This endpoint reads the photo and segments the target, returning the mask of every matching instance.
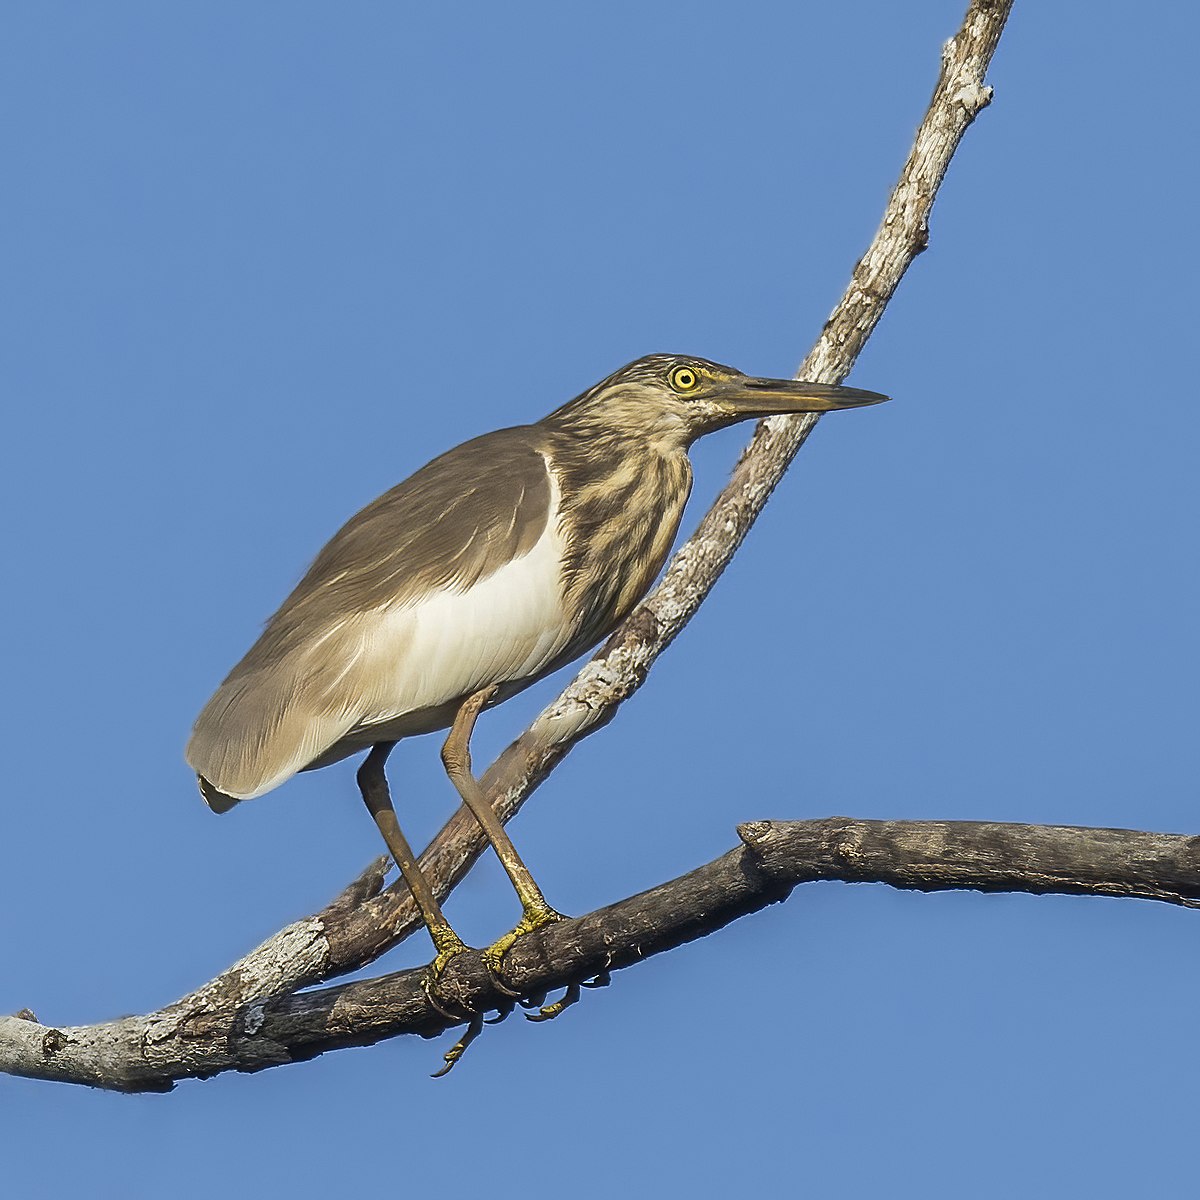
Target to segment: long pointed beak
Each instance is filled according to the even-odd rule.
[[[891,398],[876,392],[838,385],[779,379],[744,377],[730,380],[715,397],[720,406],[727,409],[732,419],[738,420],[796,413],[816,413],[876,404]]]

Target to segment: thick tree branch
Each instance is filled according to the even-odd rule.
[[[830,818],[803,822],[753,822],[738,828],[743,845],[680,878],[577,919],[546,928],[517,943],[505,961],[506,980],[524,993],[536,994],[639,961],[704,935],[786,896],[797,884],[822,880],[876,882],[923,891],[958,889],[1134,897],[1200,907],[1200,837],[1102,829],[965,822],[885,822]],[[0,1071],[127,1091],[168,1090],[177,1080],[230,1070],[253,1071],[407,1033],[433,1036],[455,1024],[430,1004],[422,988],[423,970],[407,971],[282,997],[271,1003],[245,1003],[204,990],[158,1013],[86,1027],[51,1029],[26,1016],[0,1018]],[[439,1004],[483,1011],[510,1003],[496,988],[476,952],[454,959],[438,989]]]

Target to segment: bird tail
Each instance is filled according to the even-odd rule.
[[[256,797],[273,789],[329,750],[355,724],[355,714],[326,699],[326,690],[312,685],[323,681],[319,670],[283,661],[258,669],[236,668],[200,713],[185,751],[186,760],[198,776],[202,797],[216,813],[227,811],[239,801]]]
[[[201,775],[197,775],[198,786],[202,796],[206,803],[213,812],[220,814],[227,812],[239,803],[238,799],[220,791],[209,781]]]

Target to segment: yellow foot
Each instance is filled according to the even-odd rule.
[[[443,1077],[452,1069],[482,1030],[483,1020],[481,1013],[459,1005],[459,1012],[452,1012],[446,1008],[434,992],[447,966],[453,958],[469,949],[453,931],[448,929],[439,931],[436,957],[426,970],[422,986],[428,1003],[447,1020],[457,1022],[464,1019],[464,1013],[469,1019],[467,1031],[444,1055],[444,1066],[432,1075],[433,1079]]]
[[[452,959],[458,955],[468,950],[468,946],[454,934],[449,938],[444,938],[439,942],[437,954],[428,968],[428,979],[430,983],[436,983]]]
[[[535,1013],[529,1012],[525,1014],[528,1020],[536,1022],[551,1020],[579,1001],[581,994],[581,987],[596,988],[609,986],[611,978],[607,967],[591,980],[585,980],[568,985],[562,998],[550,1004],[544,1004],[544,997],[528,1003],[523,1003],[525,1007],[540,1009]]]
[[[437,952],[434,959],[427,969],[422,985],[426,998],[432,1007],[450,1020],[462,1020],[461,1012],[457,1014],[448,1011],[439,1001],[435,994],[435,990],[444,971],[453,958],[469,949],[454,933],[439,938]]]
[[[579,1001],[581,993],[579,982],[568,985],[563,996],[558,1000],[550,1004],[541,1004],[537,1013],[525,1013],[526,1019],[536,1022],[540,1022],[553,1019],[560,1015],[566,1009]]]
[[[503,985],[503,980],[500,974],[503,957],[518,939],[539,928],[563,920],[563,916],[547,905],[543,904],[537,907],[527,907],[521,919],[515,927],[486,949],[483,953],[483,960],[490,973]],[[505,991],[511,990],[504,986]]]

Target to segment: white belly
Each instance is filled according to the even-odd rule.
[[[406,600],[341,616],[289,655],[226,683],[211,703],[222,702],[211,723],[221,737],[207,730],[189,746],[189,762],[220,792],[239,801],[263,794],[301,770],[335,761],[367,745],[446,727],[462,699],[488,686],[530,681],[561,654],[575,632],[564,611],[562,568],[566,546],[557,524],[559,489],[551,473],[550,519],[540,538],[528,552],[466,588],[449,584]]]
[[[564,614],[561,568],[565,545],[553,519],[540,539],[526,555],[509,563],[463,592],[450,586],[428,594],[405,606],[378,611],[363,618],[364,652],[359,664],[371,674],[370,685],[358,694],[370,698],[359,712],[357,725],[381,725],[420,710],[436,708],[489,686],[535,675],[563,649],[573,632]]]

